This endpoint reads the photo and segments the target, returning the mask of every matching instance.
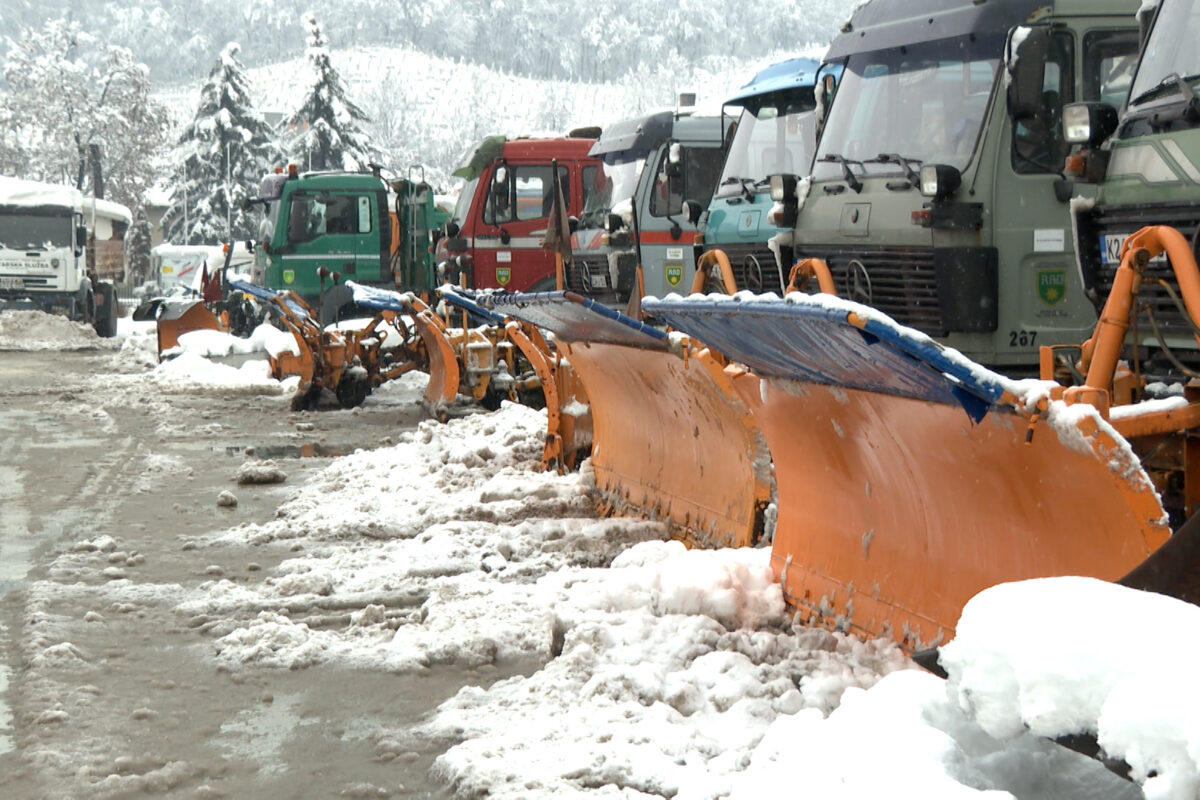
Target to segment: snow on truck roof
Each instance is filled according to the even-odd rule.
[[[70,186],[43,183],[0,176],[0,205],[20,207],[62,207],[81,212],[90,217],[93,211],[98,215],[122,220],[127,224],[132,224],[132,215],[128,208],[115,202],[83,196],[81,192]]]

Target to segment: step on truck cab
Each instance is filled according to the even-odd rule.
[[[590,154],[603,160],[606,170],[622,176],[621,185],[631,186],[628,176],[639,175],[631,197],[621,198],[614,192],[613,212],[609,217],[610,274],[619,289],[617,300],[623,300],[633,285],[633,276],[638,264],[642,265],[645,294],[658,295],[687,290],[694,276],[698,245],[698,222],[714,193],[724,160],[726,135],[733,122],[728,116],[698,116],[682,110],[666,110],[622,121],[605,130]]]
[[[436,255],[440,279],[458,285],[464,277],[467,288],[498,288],[521,292],[554,290],[556,283],[556,264],[554,254],[543,246],[550,220],[554,184],[553,169],[557,167],[569,216],[579,220],[598,188],[595,173],[601,163],[587,155],[595,140],[595,129],[582,129],[579,134],[560,138],[522,138],[488,137],[473,149],[472,153],[453,174],[465,180],[452,215],[437,245]]]
[[[114,336],[119,315],[113,281],[124,279],[125,265],[123,238],[132,218],[126,206],[87,197],[70,187],[0,177],[0,308],[36,309],[93,325],[101,336]]]
[[[1069,207],[1072,189],[1061,172],[1067,149],[1058,120],[1065,102],[1107,97],[1127,82],[1137,45],[1136,0],[914,0],[902,3],[873,0],[859,7],[828,50],[826,61],[844,68],[821,132],[809,179],[783,174],[773,177],[772,196],[797,216],[791,243],[796,258],[819,257],[828,263],[840,295],[878,308],[901,323],[923,331],[984,364],[1017,373],[1036,366],[1041,344],[1078,343],[1088,336],[1097,318],[1076,271]]]
[[[323,288],[320,270],[363,284],[403,290],[429,290],[435,287],[431,234],[438,216],[432,189],[422,180],[410,178],[388,181],[377,174],[334,172],[300,173],[293,164],[286,173],[280,170],[263,178],[255,203],[263,204],[266,213],[259,231],[253,272],[265,288],[292,290],[311,303],[334,289],[328,277]],[[341,286],[332,301],[342,306],[349,302],[350,292]]]
[[[1067,107],[1063,112],[1066,138],[1084,149],[1068,161],[1068,172],[1080,186],[1091,184],[1099,188],[1095,203],[1076,203],[1079,273],[1088,298],[1101,307],[1111,290],[1125,237],[1146,225],[1171,225],[1196,246],[1200,222],[1200,101],[1195,98],[1200,77],[1200,55],[1194,45],[1200,35],[1200,0],[1161,0],[1143,5],[1140,11],[1146,38],[1127,96],[1120,92]],[[1141,287],[1137,361],[1148,373],[1179,376],[1187,369],[1200,371],[1200,355],[1186,309],[1159,279],[1175,285],[1169,260],[1165,254],[1149,263]]]
[[[720,249],[728,256],[737,287],[755,292],[783,292],[792,262],[790,247],[782,253],[771,249],[771,240],[786,229],[781,214],[771,214],[773,205],[769,193],[769,176],[775,174],[807,174],[815,148],[817,117],[816,89],[821,62],[812,58],[794,58],[766,67],[724,103],[741,108],[715,193],[701,222],[704,250]],[[827,71],[831,79],[837,78],[833,71]]]

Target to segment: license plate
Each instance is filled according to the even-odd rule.
[[[1101,262],[1107,266],[1119,266],[1121,258],[1121,248],[1126,238],[1132,234],[1126,233],[1120,234],[1108,234],[1100,236],[1100,246]],[[1166,264],[1165,254],[1160,254],[1152,259],[1150,263],[1161,264]]]
[[[0,290],[24,290],[24,282],[22,278],[16,277],[0,277]]]

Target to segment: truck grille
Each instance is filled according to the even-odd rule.
[[[787,275],[781,272],[775,256],[765,243],[735,244],[714,244],[707,249],[719,249],[724,251],[729,260],[738,289],[759,293],[773,292],[782,296]]]
[[[901,324],[915,328],[933,337],[947,336],[948,331],[939,303],[933,252],[931,248],[865,247],[802,245],[796,248],[796,258],[821,258],[829,265],[839,297],[871,306],[887,314]]]
[[[609,286],[610,281],[608,260],[606,255],[577,256],[577,255],[572,258],[573,263],[566,276],[566,283],[569,290],[581,293],[587,293],[615,288]]]

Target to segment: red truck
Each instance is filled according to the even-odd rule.
[[[563,138],[522,138],[510,140],[497,136],[486,138],[454,175],[466,179],[444,237],[439,239],[436,254],[441,280],[457,283],[465,272],[468,288],[501,288],[513,291],[542,291],[555,289],[555,255],[542,245],[549,224],[553,191],[553,166],[557,162],[569,216],[578,219],[595,208],[608,208],[610,190],[601,161],[587,156],[600,131],[586,128]],[[586,249],[588,244],[576,242],[573,247]]]

